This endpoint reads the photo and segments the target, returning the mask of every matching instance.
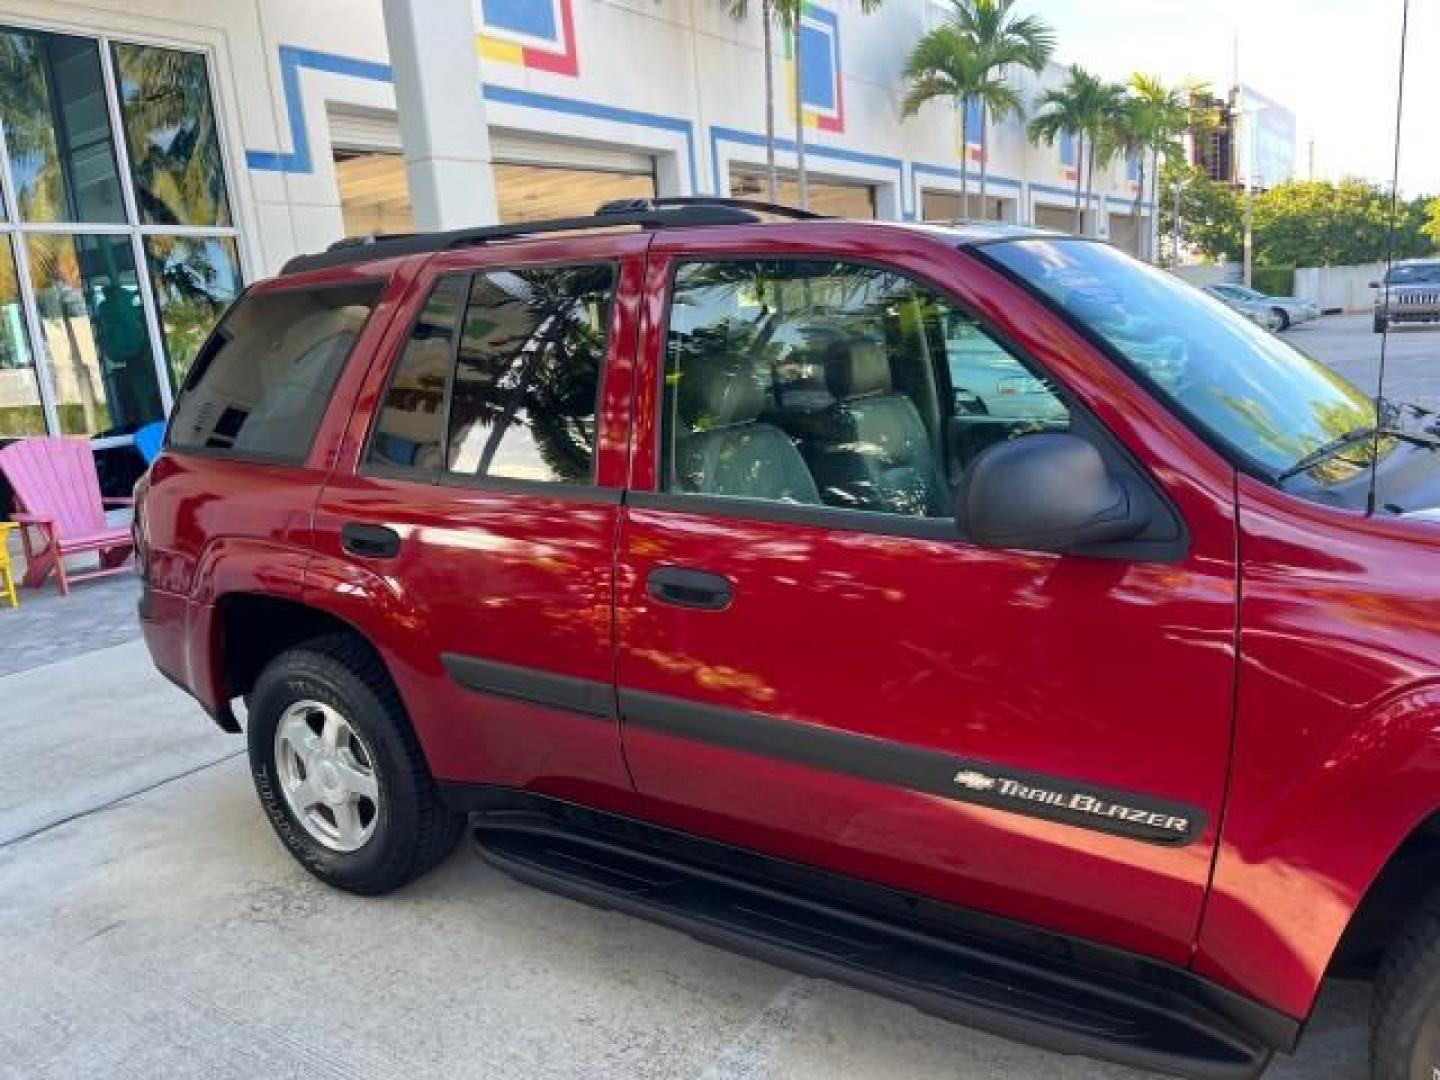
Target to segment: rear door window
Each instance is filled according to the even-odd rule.
[[[382,280],[334,287],[284,289],[247,294],[231,309],[201,351],[176,405],[168,437],[169,447],[250,459],[299,464],[307,456],[337,379],[384,286]]]
[[[448,395],[455,357],[456,330],[466,294],[467,276],[445,277],[433,289],[413,327],[390,381],[371,443],[369,462],[386,468],[438,473],[443,455]]]
[[[593,482],[597,399],[604,362],[616,267],[604,264],[494,269],[442,279],[431,293],[395,367],[372,437],[367,462],[386,471],[415,471],[437,480],[442,473],[458,478],[589,484]]]
[[[452,475],[583,484],[592,483],[597,399],[606,346],[609,303],[615,280],[615,267],[606,264],[574,267],[545,267],[494,271],[474,276],[460,344],[450,411],[447,466]]]

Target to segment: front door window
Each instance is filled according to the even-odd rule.
[[[677,269],[666,353],[663,484],[668,492],[781,502],[906,517],[949,518],[953,512],[952,489],[969,462],[988,445],[1029,432],[1067,428],[1069,411],[1050,383],[1008,350],[956,303],[901,273],[864,264],[801,260],[690,262]]]

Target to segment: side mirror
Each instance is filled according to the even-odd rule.
[[[1145,500],[1136,497],[1108,470],[1099,452],[1087,441],[1068,433],[1038,433],[990,446],[973,461],[960,482],[955,517],[962,533],[982,547],[1052,552],[1074,551],[1086,546],[1129,539],[1141,533],[1150,519]]]

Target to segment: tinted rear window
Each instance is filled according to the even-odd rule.
[[[169,434],[169,446],[257,459],[299,463],[307,455],[335,383],[353,345],[382,291],[383,281],[344,286],[247,294],[231,309],[202,350],[176,406]]]

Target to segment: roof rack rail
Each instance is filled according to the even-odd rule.
[[[790,205],[750,199],[713,196],[669,196],[663,197],[620,199],[604,203],[597,210],[597,215],[657,209],[699,207],[721,207],[745,210],[753,213],[804,220],[824,219],[829,216]]]
[[[622,200],[605,204],[594,215],[437,232],[398,234],[346,238],[331,245],[324,252],[293,257],[280,271],[285,275],[380,259],[444,251],[496,241],[538,235],[631,225],[652,229],[761,223],[763,214],[784,214],[797,217],[818,217],[807,212],[760,203],[748,204],[745,200],[664,198],[643,200]]]

